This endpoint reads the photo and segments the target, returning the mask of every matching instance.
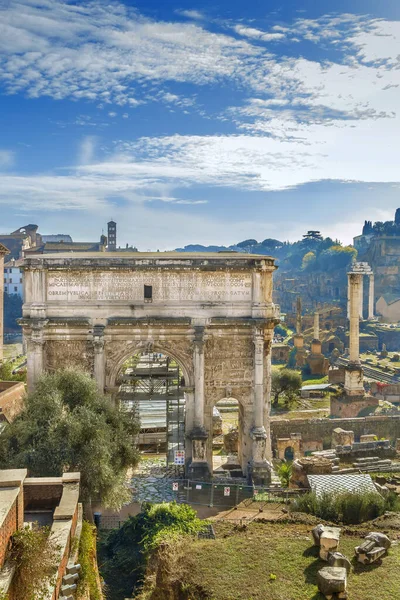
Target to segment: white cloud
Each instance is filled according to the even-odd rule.
[[[205,18],[203,13],[197,10],[178,10],[177,13],[189,19],[198,20],[202,20]]]
[[[78,162],[83,165],[89,164],[93,160],[97,144],[97,136],[86,136],[80,143],[79,153],[79,157]]]
[[[10,167],[14,165],[15,157],[15,155],[13,151],[6,150],[2,149],[0,149],[0,169],[5,169]]]
[[[49,96],[58,99],[67,98],[96,100],[136,106],[140,101],[144,81],[162,82],[166,81],[187,82],[203,85],[224,78],[237,77],[243,71],[244,61],[258,55],[261,50],[227,35],[211,33],[197,24],[158,22],[143,18],[135,11],[117,2],[107,4],[97,1],[75,5],[56,0],[45,0],[37,4],[26,0],[15,0],[7,10],[0,11],[0,24],[2,31],[0,42],[0,80],[10,94],[23,91],[32,97]]]
[[[272,33],[268,33],[255,28],[248,27],[240,25],[237,25],[232,28],[239,34],[244,37],[252,38],[254,39],[268,42],[269,41],[280,41],[285,38],[285,34],[280,32],[278,33],[274,32]]]

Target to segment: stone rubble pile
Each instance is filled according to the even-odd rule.
[[[315,546],[319,547],[319,555],[322,560],[328,562],[329,566],[324,567],[318,571],[317,578],[318,590],[329,600],[334,596],[339,599],[347,599],[347,575],[350,569],[350,562],[344,555],[337,551],[339,545],[340,533],[340,528],[327,526],[319,524],[312,531],[312,535]]]
[[[365,541],[359,546],[355,547],[355,551],[358,562],[365,565],[372,564],[382,557],[384,557],[391,545],[390,539],[384,534],[377,532],[371,532],[365,537]]]
[[[381,459],[375,456],[359,458],[352,465],[359,470],[364,472],[375,471],[391,471],[395,467],[399,466],[398,463],[393,463],[392,459]]]
[[[319,547],[319,555],[321,559],[327,562],[329,566],[326,566],[320,569],[317,574],[317,580],[318,590],[324,595],[327,600],[334,598],[343,600],[347,598],[347,578],[351,568],[350,560],[344,555],[338,551],[340,535],[340,528],[319,524],[312,530],[312,534],[314,546]],[[371,564],[375,562],[386,554],[391,545],[390,539],[384,534],[377,532],[370,532],[361,544],[355,548],[357,561],[365,565]]]

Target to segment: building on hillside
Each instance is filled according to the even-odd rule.
[[[41,235],[37,233],[38,226],[34,224],[29,224],[18,229],[10,234],[0,234],[0,243],[6,246],[9,250],[10,254],[9,259],[18,259],[23,258],[25,251],[33,248],[40,247],[42,243]]]
[[[105,252],[107,244],[107,239],[105,235],[101,235],[99,242],[64,242],[63,240],[56,242],[51,241],[44,244],[43,250],[40,252],[41,254],[73,252]]]
[[[82,525],[82,507],[79,503],[80,473],[66,473],[61,477],[28,478],[26,469],[0,470],[0,593],[12,598],[16,590],[16,575],[19,565],[12,562],[10,550],[14,534],[25,526],[50,527],[49,541],[56,546],[57,569],[55,578],[44,582],[46,589],[45,594],[40,596],[44,600],[56,600],[68,597],[72,598],[77,586],[80,568],[78,564],[78,548]]]
[[[23,271],[22,267],[23,263],[23,259],[15,259],[13,258],[4,264],[4,292],[10,295],[15,293],[23,299]]]
[[[376,310],[378,314],[382,316],[382,321],[388,323],[396,323],[400,322],[400,293],[396,294],[385,294],[381,295],[376,304]]]
[[[54,242],[59,242],[72,243],[73,241],[71,236],[67,234],[53,234],[49,235],[41,235],[43,243]]]

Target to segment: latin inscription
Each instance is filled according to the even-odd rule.
[[[198,272],[188,273],[167,273],[159,274],[152,272],[92,272],[86,271],[71,273],[54,272],[48,271],[48,301],[80,302],[85,301],[124,301],[134,303],[143,303],[143,295],[144,285],[149,285],[153,287],[153,302],[174,301],[180,302],[189,301],[203,302],[224,301],[230,302],[251,300],[251,291],[252,285],[251,274],[212,273],[212,274]]]

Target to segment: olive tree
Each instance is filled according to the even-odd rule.
[[[92,500],[101,500],[104,505],[116,508],[129,498],[125,482],[127,470],[137,464],[139,455],[135,443],[139,426],[134,412],[114,405],[109,398],[99,392],[95,381],[87,374],[78,370],[68,369],[44,375],[39,379],[34,391],[26,397],[24,409],[11,424],[6,425],[0,437],[0,468],[27,468],[30,476],[60,476],[65,471],[79,471],[81,475],[81,497],[88,515]]]

